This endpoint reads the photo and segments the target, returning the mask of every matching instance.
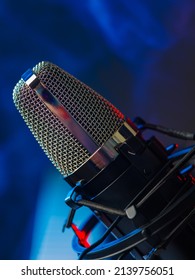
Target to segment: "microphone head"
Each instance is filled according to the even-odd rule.
[[[41,62],[33,68],[33,72],[46,89],[57,99],[73,118],[85,131],[94,142],[100,147],[121,127],[125,120],[124,115],[108,101],[86,85],[54,64],[47,62]],[[56,115],[52,113],[34,90],[22,78],[16,85],[13,92],[13,99],[16,106],[27,125],[46,154],[55,166],[60,172],[65,177],[71,174],[87,161],[91,155],[87,149],[71,132],[61,121]]]

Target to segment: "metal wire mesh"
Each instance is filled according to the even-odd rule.
[[[114,132],[121,126],[124,121],[124,115],[105,99],[87,86],[54,64],[47,62],[41,62],[34,67],[33,70],[39,79],[46,87],[61,103],[81,126],[82,126],[93,139],[100,146],[113,135]],[[67,176],[72,173],[88,159],[90,155],[86,149],[78,141],[60,121],[56,116],[52,114],[49,110],[39,98],[35,92],[21,79],[14,88],[13,97],[15,104],[29,128],[49,158],[63,176]]]

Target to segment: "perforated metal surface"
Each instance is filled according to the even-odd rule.
[[[96,142],[100,146],[113,135],[114,132],[121,126],[124,121],[124,117],[122,113],[101,96],[84,84],[54,64],[47,62],[41,62],[32,69],[39,79],[46,87],[61,103],[75,119],[88,133]],[[87,151],[59,120],[55,117],[38,97],[34,91],[21,79],[14,88],[13,97],[15,104],[31,131],[47,155],[64,177],[72,173],[88,159],[90,155]]]

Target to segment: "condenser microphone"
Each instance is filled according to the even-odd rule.
[[[41,62],[31,70],[28,70],[14,88],[13,98],[16,106],[33,134],[47,155],[63,176],[67,176],[74,172],[112,136],[125,121],[124,115],[109,102],[87,86],[54,64],[46,62]]]
[[[177,165],[173,165],[173,160],[169,160],[169,153],[154,136],[145,142],[136,125],[107,100],[83,83],[54,64],[47,62],[41,62],[32,69],[27,70],[14,88],[13,97],[16,106],[24,120],[46,154],[73,189],[67,197],[66,202],[74,211],[82,205],[89,207],[97,219],[107,227],[113,235],[114,241],[92,248],[91,252],[86,253],[85,248],[80,239],[73,247],[79,254],[90,259],[98,259],[110,257],[123,253],[130,252],[131,258],[147,258],[168,242],[177,230],[191,217],[192,205],[194,197],[192,177],[185,173],[179,176],[179,169],[186,163],[190,155],[180,161]],[[182,185],[186,185],[186,190],[190,189],[190,195],[180,191]],[[186,210],[182,205],[187,205]]]

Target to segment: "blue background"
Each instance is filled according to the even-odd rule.
[[[69,187],[48,160],[31,134],[13,105],[12,96],[13,88],[19,79],[22,73],[42,60],[48,60],[60,66],[93,88],[109,100],[125,114],[131,118],[140,116],[151,122],[156,122],[171,127],[191,131],[195,131],[195,114],[194,110],[195,98],[195,1],[191,0],[82,0],[40,0],[28,1],[0,0],[0,27],[1,31],[0,48],[0,259],[72,259],[77,257],[71,249],[72,231],[61,234],[61,229],[67,213],[67,208],[64,204],[64,199],[68,191]],[[85,209],[75,219],[79,222],[86,211]]]

